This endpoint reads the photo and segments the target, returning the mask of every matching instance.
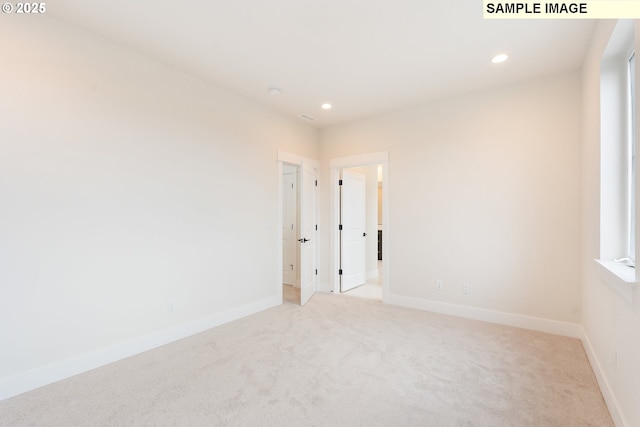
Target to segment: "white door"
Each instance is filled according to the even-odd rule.
[[[301,305],[304,305],[316,291],[317,280],[316,269],[316,254],[317,240],[315,210],[315,196],[316,184],[315,169],[303,160],[302,165],[300,185],[302,190],[300,194],[300,234],[299,238],[300,252],[301,300]]]
[[[344,169],[342,173],[342,182],[340,194],[341,202],[341,216],[340,223],[342,227],[341,232],[341,262],[340,289],[342,293],[366,283],[366,207],[365,203],[366,175]]]
[[[297,253],[298,247],[297,236],[298,232],[297,228],[297,167],[285,165],[283,176],[283,222],[282,220],[283,260],[283,283],[289,285],[298,285],[297,280]]]

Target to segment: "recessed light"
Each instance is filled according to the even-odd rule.
[[[273,96],[276,96],[281,94],[282,92],[279,88],[273,87],[269,89],[269,94]]]
[[[326,103],[322,104],[321,108],[325,110],[328,110],[332,108],[332,105],[329,103]]]
[[[499,54],[495,56],[491,59],[491,62],[495,64],[501,63],[506,61],[509,57],[508,55],[503,53],[504,54]]]

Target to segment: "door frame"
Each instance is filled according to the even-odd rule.
[[[283,277],[282,270],[283,254],[282,235],[283,213],[283,167],[284,163],[298,166],[300,174],[302,167],[303,161],[309,163],[316,171],[316,178],[319,173],[320,167],[320,162],[314,159],[310,159],[302,156],[278,150],[277,155],[277,179],[278,209],[276,233],[276,243],[277,253],[276,257],[277,261],[276,266],[276,293],[281,304],[283,300]],[[318,218],[318,193],[316,189],[315,217]],[[316,251],[314,262],[316,269],[318,266],[318,251]],[[299,192],[304,191],[299,185]],[[316,238],[319,238],[318,233],[316,233]],[[316,245],[320,244],[317,240]]]
[[[339,275],[340,255],[340,238],[339,234],[340,212],[340,196],[339,185],[340,173],[342,169],[363,166],[382,165],[382,206],[383,228],[382,250],[383,254],[382,265],[382,301],[386,303],[390,295],[389,272],[390,259],[389,242],[390,231],[389,202],[390,187],[389,172],[389,156],[388,151],[380,151],[371,153],[331,159],[330,164],[330,230],[332,230],[330,234],[330,287],[336,294],[340,293],[340,279]]]

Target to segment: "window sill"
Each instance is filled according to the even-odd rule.
[[[599,270],[601,278],[629,303],[633,302],[633,292],[637,286],[636,275],[635,268],[630,267],[613,261],[595,259],[596,263],[600,266]]]

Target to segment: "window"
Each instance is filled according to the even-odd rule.
[[[635,52],[632,52],[628,60],[627,87],[627,125],[628,131],[626,140],[627,162],[626,174],[627,190],[627,195],[626,199],[627,207],[627,227],[626,232],[627,236],[627,252],[625,257],[628,263],[635,266],[635,199],[636,185],[635,142]]]
[[[635,167],[635,78],[634,25],[632,20],[619,20],[601,60],[600,74],[601,130],[601,162],[600,263],[625,282],[636,282],[635,265],[636,180]]]

